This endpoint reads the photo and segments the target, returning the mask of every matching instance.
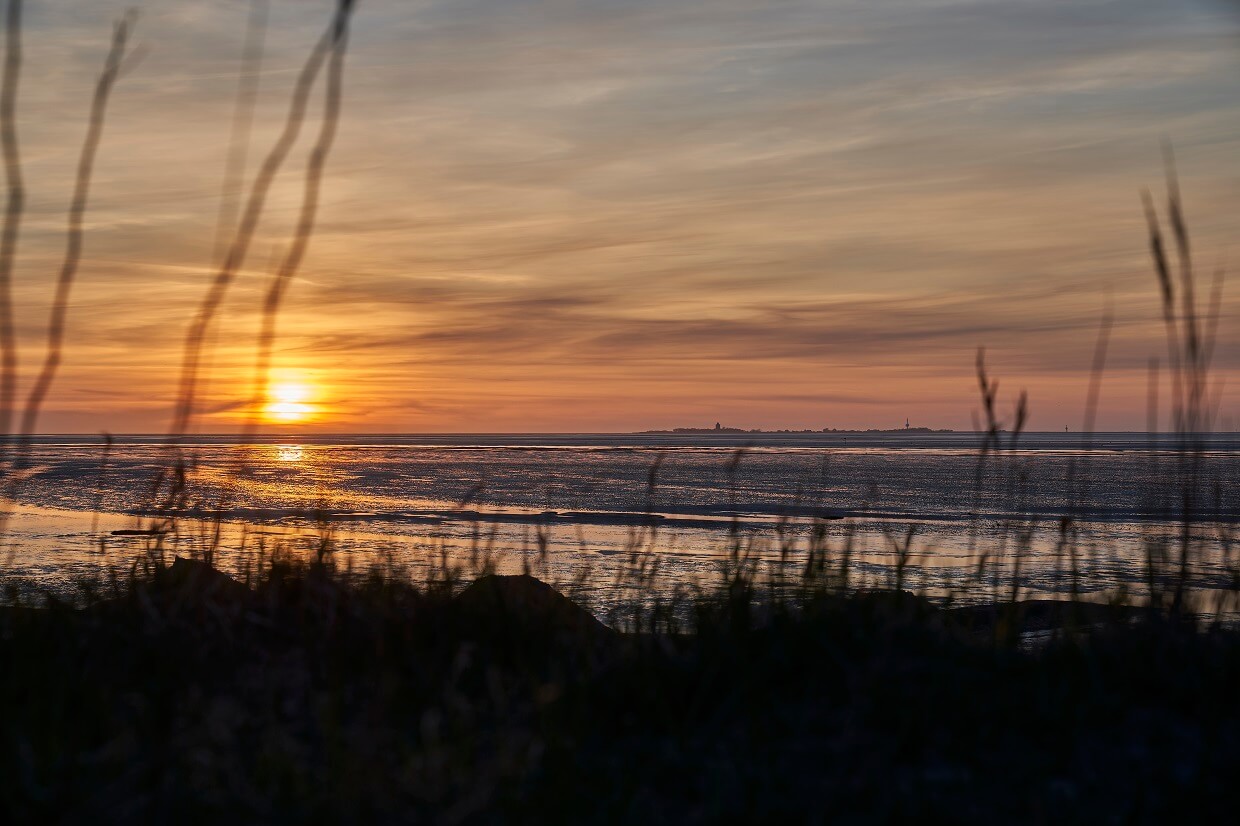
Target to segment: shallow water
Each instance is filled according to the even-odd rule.
[[[111,536],[113,530],[146,526],[168,497],[177,455],[189,467],[176,535],[165,538],[168,553],[188,553],[203,545],[219,544],[221,564],[233,565],[259,545],[286,544],[308,554],[327,531],[340,558],[362,566],[382,557],[420,572],[442,556],[462,563],[490,548],[503,571],[540,563],[547,578],[578,581],[594,601],[609,603],[633,549],[649,550],[659,558],[665,585],[709,579],[735,547],[773,560],[782,544],[793,562],[802,557],[814,523],[822,526],[836,555],[852,536],[855,583],[889,583],[899,545],[915,525],[906,584],[944,593],[976,570],[977,554],[986,551],[995,588],[1010,582],[1016,547],[1021,547],[1022,585],[1032,594],[1062,594],[1071,547],[1087,591],[1143,590],[1145,550],[1152,538],[1175,534],[1184,470],[1173,439],[1136,434],[1025,434],[1017,445],[981,463],[975,434],[876,434],[580,435],[279,438],[243,445],[224,437],[192,439],[173,452],[157,438],[121,437],[106,454],[97,438],[44,436],[33,447],[34,472],[20,484],[7,531],[7,571],[25,581],[63,589],[73,576],[140,553],[152,540]],[[1206,437],[1197,472],[1193,572],[1201,588],[1219,585],[1225,576],[1225,534],[1236,521],[1239,438],[1227,434]],[[1072,517],[1071,546],[1059,543],[1064,518]]]

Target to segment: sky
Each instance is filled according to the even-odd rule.
[[[327,165],[318,228],[280,316],[272,382],[282,406],[269,431],[400,432],[610,432],[715,424],[749,428],[970,428],[979,406],[974,360],[982,346],[1006,417],[1024,388],[1036,430],[1080,429],[1101,317],[1114,315],[1097,417],[1099,429],[1146,429],[1149,359],[1167,355],[1139,194],[1147,186],[1164,206],[1162,142],[1174,145],[1202,286],[1233,258],[1240,166],[1240,7],[1218,0],[548,0],[360,0],[350,40],[340,132]],[[87,214],[83,259],[69,310],[65,358],[38,425],[41,432],[165,432],[173,415],[183,337],[213,274],[217,217],[249,3],[238,0],[154,0],[143,5],[134,38],[141,56],[114,89]],[[41,358],[51,289],[64,249],[65,213],[92,87],[123,2],[28,2],[18,124],[30,200],[13,278],[25,384]],[[274,259],[289,243],[317,109],[272,194],[253,248],[213,327],[195,431],[232,432],[246,419],[260,309]],[[328,0],[272,0],[249,155],[250,176],[282,125],[294,76],[333,12]],[[1240,283],[1226,286],[1213,361],[1220,429],[1239,423]]]

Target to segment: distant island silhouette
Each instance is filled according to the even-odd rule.
[[[679,427],[668,430],[650,430],[640,431],[637,435],[661,435],[676,434],[699,435],[750,434],[807,434],[832,433],[951,433],[956,431],[948,429],[934,429],[926,427],[911,427],[906,423],[906,427],[882,429],[876,428],[863,429],[838,429],[834,428],[810,429],[788,429],[766,430],[758,428],[748,429],[722,426],[719,422],[712,427],[705,428],[693,427]]]

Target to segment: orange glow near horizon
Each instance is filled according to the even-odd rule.
[[[302,422],[312,418],[316,412],[316,407],[308,402],[312,395],[310,387],[301,383],[284,382],[276,384],[271,387],[268,394],[269,399],[264,409],[264,416],[268,421],[284,423]]]

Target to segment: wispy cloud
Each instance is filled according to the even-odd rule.
[[[368,0],[357,15],[342,132],[327,171],[320,227],[287,305],[276,360],[315,373],[334,396],[335,427],[420,430],[641,428],[730,415],[742,426],[868,425],[911,414],[937,426],[968,426],[973,349],[988,345],[997,369],[1033,393],[1035,427],[1078,422],[1095,326],[1108,291],[1117,309],[1111,378],[1104,390],[1103,426],[1141,426],[1145,359],[1158,353],[1157,310],[1135,191],[1160,179],[1159,140],[1176,141],[1192,223],[1207,267],[1234,235],[1240,112],[1235,108],[1238,16],[1228,3],[1155,0],[883,0],[637,0],[564,3],[517,0]],[[118,89],[99,163],[62,377],[47,405],[49,429],[161,430],[167,420],[179,341],[206,284],[246,3],[166,0],[146,10],[138,31],[150,52]],[[23,341],[39,338],[91,82],[122,2],[58,2],[32,5],[21,126],[32,192],[16,290]],[[298,180],[278,180],[267,219],[222,318],[210,388],[211,426],[229,426],[244,384],[268,262],[283,248],[298,206]],[[265,147],[278,125],[293,76],[333,4],[274,0],[254,144]],[[1227,372],[1240,368],[1236,334],[1225,325],[1218,360]]]

